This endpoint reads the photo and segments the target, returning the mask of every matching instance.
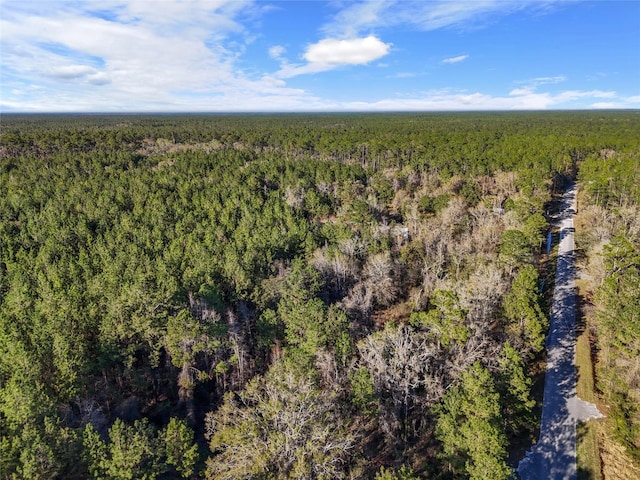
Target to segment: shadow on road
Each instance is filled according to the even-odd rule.
[[[576,375],[574,363],[575,343],[575,320],[576,292],[574,284],[575,274],[573,247],[573,222],[575,195],[575,186],[565,193],[557,225],[560,229],[555,283],[551,313],[551,323],[546,342],[547,362],[540,434],[539,441],[519,464],[518,471],[521,477],[526,480],[546,479],[551,480],[576,480],[576,426],[574,413],[568,402],[576,396]]]

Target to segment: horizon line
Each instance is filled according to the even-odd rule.
[[[18,110],[4,111],[0,110],[0,115],[245,115],[310,114],[395,114],[430,113],[546,113],[569,112],[631,112],[635,111],[640,112],[640,108],[570,108],[565,109],[480,109],[476,110],[458,109],[432,110],[250,110],[210,111],[170,110],[166,111],[152,110],[95,111],[22,111]]]

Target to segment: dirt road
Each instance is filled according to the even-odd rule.
[[[574,232],[573,219],[576,212],[576,188],[575,184],[565,193],[559,217],[556,224],[560,229],[560,238],[555,285],[549,333],[546,341],[547,357],[547,365],[539,441],[519,464],[518,473],[523,480],[576,480],[576,422],[601,416],[595,406],[579,399],[576,394],[576,371],[574,363],[575,351],[575,301]]]

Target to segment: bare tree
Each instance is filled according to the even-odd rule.
[[[374,255],[368,258],[363,270],[366,283],[366,289],[371,295],[375,303],[382,306],[386,306],[392,303],[397,297],[399,290],[395,276],[395,267],[389,252]]]
[[[347,430],[346,419],[342,417],[331,394],[319,390],[311,379],[297,375],[285,369],[282,364],[277,364],[266,376],[254,378],[241,393],[226,395],[224,404],[215,412],[209,413],[206,418],[206,433],[213,455],[208,461],[206,475],[208,479],[232,480],[247,478],[282,478],[299,479],[344,478],[343,466],[354,443],[354,438]]]
[[[337,252],[332,255],[329,255],[326,248],[315,250],[311,263],[322,275],[324,281],[325,287],[331,291],[332,296],[340,299],[347,293],[349,288],[355,283],[355,278],[359,272],[359,268],[355,260],[351,257],[341,252]]]
[[[375,390],[383,402],[383,426],[390,437],[396,440],[398,433],[406,440],[408,421],[411,411],[416,407],[430,405],[439,400],[444,392],[442,364],[439,360],[440,352],[435,344],[428,340],[426,336],[406,325],[396,327],[388,323],[386,328],[367,337],[358,344],[362,363],[372,375]]]
[[[486,333],[489,325],[494,319],[496,310],[499,308],[503,296],[508,289],[509,283],[505,275],[505,272],[494,263],[480,265],[470,277],[465,286],[459,289],[459,297],[462,305],[467,311],[467,317],[472,328],[477,328]]]

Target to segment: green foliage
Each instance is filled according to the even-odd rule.
[[[611,408],[608,415],[611,420],[614,436],[625,448],[628,454],[636,461],[640,461],[640,449],[638,445],[640,437],[640,423],[637,421],[640,416],[640,410],[636,402],[625,392],[620,390],[626,390],[626,386],[621,384],[616,392],[607,392],[607,396],[611,403]]]
[[[118,418],[108,431],[108,441],[104,441],[90,423],[83,431],[84,453],[88,466],[90,478],[99,479],[128,480],[151,480],[174,473],[183,478],[188,478],[193,474],[198,458],[197,445],[194,444],[194,434],[183,421],[172,418],[167,426],[158,433],[146,419],[135,421],[133,425],[127,425]]]
[[[503,421],[500,410],[500,398],[492,378],[488,371],[478,363],[474,363],[462,376],[460,384],[449,389],[435,410],[437,418],[436,435],[442,443],[442,456],[451,466],[455,473],[460,474],[466,473],[471,480],[494,479],[509,479],[512,470],[506,464],[506,438],[502,428]]]
[[[538,285],[539,276],[533,265],[525,265],[519,271],[511,286],[511,290],[504,296],[503,305],[505,315],[509,322],[506,329],[510,339],[514,346],[526,356],[538,354],[544,346],[545,337],[549,323],[540,306],[540,298]]]
[[[164,471],[162,459],[161,444],[155,436],[155,432],[147,420],[136,421],[133,425],[127,425],[119,419],[109,428],[109,442],[104,442],[90,424],[85,428],[84,435],[85,452],[91,478],[99,479],[130,480],[136,479],[145,480],[154,480]]]
[[[394,197],[394,192],[392,182],[387,178],[381,175],[376,175],[372,178],[371,185],[378,199],[383,205],[387,205],[391,203]]]
[[[191,477],[194,473],[199,457],[198,447],[194,442],[194,433],[183,421],[175,418],[171,418],[168,424],[162,431],[160,435],[163,442],[166,454],[166,465],[174,467],[178,474],[185,478]]]
[[[3,435],[0,440],[0,478],[15,479],[20,478],[42,480],[69,478],[80,478],[86,474],[84,464],[78,461],[82,444],[78,432],[70,428],[63,426],[61,422],[51,417],[45,417],[42,425],[28,424],[17,435],[10,437]]]
[[[353,405],[361,412],[366,415],[376,413],[378,409],[377,400],[375,393],[375,389],[371,373],[365,367],[360,367],[350,375],[350,379]]]
[[[434,198],[429,195],[424,195],[419,199],[418,206],[418,210],[421,214],[426,215],[435,214]]]
[[[545,238],[544,233],[549,229],[549,224],[545,217],[540,213],[536,212],[528,216],[524,224],[523,231],[529,243],[532,247],[539,248],[543,243]]]
[[[637,340],[640,336],[640,248],[626,237],[615,236],[603,251],[607,275],[596,293],[596,298],[600,343],[607,346],[607,352],[599,365],[598,383],[611,407],[611,416],[616,437],[633,457],[640,460],[640,411],[633,399],[633,387],[637,389],[633,372],[640,356],[640,345]]]
[[[323,327],[324,332],[326,332],[326,346],[334,351],[338,357],[342,360],[343,366],[353,351],[353,343],[349,334],[349,320],[344,311],[334,304],[330,306],[327,312]]]
[[[324,302],[316,296],[321,288],[319,272],[301,260],[295,260],[283,286],[281,301],[278,304],[278,315],[285,327],[285,341],[291,347],[289,353],[293,364],[303,368],[310,368],[313,359],[317,351],[322,348],[331,348],[343,357],[349,353],[351,347],[348,337],[348,320],[345,314],[335,305],[327,309]],[[274,320],[269,318],[264,318],[262,322]]]
[[[320,298],[315,297],[320,288],[320,274],[302,261],[296,261],[292,266],[291,271],[287,277],[283,290],[281,299],[278,305],[278,315],[282,320],[285,327],[285,337],[287,344],[294,348],[293,354],[297,356],[296,363],[306,364],[311,361],[317,349],[326,343],[327,339],[323,326],[327,308]]]
[[[502,236],[499,243],[499,251],[501,260],[512,268],[516,267],[522,264],[530,262],[532,258],[531,246],[526,234],[519,230],[511,229],[505,231]]]
[[[418,312],[412,313],[410,321],[414,326],[421,326],[427,329],[434,340],[435,340],[445,348],[450,348],[454,343],[461,346],[468,340],[471,334],[466,324],[466,316],[467,312],[462,308],[455,292],[446,290],[436,290],[430,299],[430,303],[433,308],[426,312]]]
[[[458,190],[458,192],[465,200],[470,207],[475,207],[479,202],[481,198],[481,192],[479,187],[477,183],[473,181],[466,180],[462,184]]]
[[[524,429],[533,429],[535,425],[535,419],[533,413],[535,402],[531,397],[532,379],[527,376],[524,362],[521,355],[508,342],[503,345],[498,361],[499,365],[498,383],[497,385],[502,404],[502,415],[510,432],[515,435],[519,434]]]
[[[617,439],[635,461],[640,465],[640,412],[637,407],[640,391],[637,380],[638,362],[640,351],[637,340],[640,335],[640,245],[637,229],[638,207],[640,200],[640,171],[638,167],[638,139],[622,143],[613,141],[608,144],[584,153],[579,172],[581,192],[581,210],[596,204],[606,220],[604,227],[612,231],[613,236],[602,252],[605,267],[604,278],[593,299],[596,310],[595,324],[597,333],[598,357],[596,376],[597,388],[601,393],[604,401],[610,408],[608,415],[613,437]],[[591,251],[590,256],[600,255]]]
[[[257,343],[260,350],[269,350],[277,340],[282,340],[284,337],[284,326],[282,322],[275,311],[271,309],[265,309],[256,322],[256,331]]]
[[[359,225],[370,224],[374,221],[373,213],[369,204],[364,200],[357,199],[349,203],[345,213],[345,221]]]
[[[509,199],[507,203],[507,210],[511,210],[515,212],[518,218],[521,222],[526,223],[530,216],[537,214],[542,214],[544,211],[544,200],[538,197],[526,196],[522,196],[516,200]]]
[[[189,310],[184,309],[175,316],[170,317],[167,323],[166,346],[174,366],[181,367],[185,364],[191,365],[195,363],[198,356],[212,354],[214,350],[220,346],[222,338],[226,336],[226,326],[219,320],[219,316],[201,321],[194,318]]]
[[[546,184],[550,178],[548,176],[549,172],[543,172],[543,165],[536,165],[531,168],[520,169],[518,177],[517,184],[519,188],[524,194],[527,197],[535,197],[542,192],[546,192]]]
[[[414,315],[415,328],[379,329],[390,319],[403,317],[404,303],[420,291],[429,293],[435,278],[461,286],[468,266],[495,259],[494,239],[503,229],[502,216],[487,230],[481,217],[465,223],[465,234],[435,242],[442,219],[433,217],[448,206],[451,192],[417,198],[455,176],[459,181],[455,192],[473,206],[488,189],[492,199],[507,192],[523,232],[505,235],[499,252],[513,274],[531,259],[545,225],[541,216],[554,179],[571,178],[578,162],[588,200],[625,212],[638,201],[638,116],[632,112],[493,113],[489,114],[321,115],[60,116],[2,115],[0,138],[0,470],[18,478],[86,478],[85,456],[96,475],[179,476],[191,472],[193,451],[188,431],[175,422],[158,433],[148,424],[112,426],[114,438],[130,439],[131,456],[124,446],[87,432],[84,447],[76,428],[100,417],[109,424],[125,399],[136,398],[143,416],[157,420],[175,411],[191,415],[185,403],[220,398],[228,391],[237,391],[282,354],[292,370],[332,378],[340,395],[331,395],[332,382],[314,388],[332,414],[317,420],[318,431],[335,421],[339,412],[355,412],[355,425],[372,425],[364,437],[381,438],[383,429],[403,435],[406,446],[420,438],[432,452],[431,421],[423,410],[442,387],[427,376],[437,370],[438,378],[452,378],[451,350],[468,343],[469,323],[456,295],[434,293],[427,311]],[[597,376],[621,425],[634,425],[637,413],[628,407],[635,395],[626,372],[634,371],[634,271],[619,248],[610,270],[612,280],[603,285],[602,342],[614,357]],[[522,359],[527,360],[544,328],[529,281],[524,289],[512,288],[506,333]],[[499,391],[514,390],[514,405],[526,405],[526,378],[505,364],[497,379]],[[354,458],[371,448],[360,443],[331,468],[344,476]],[[392,231],[409,227],[411,248]],[[380,425],[360,420],[379,407]],[[423,350],[419,359],[409,353],[437,341],[441,348]],[[605,322],[619,315],[626,323],[617,330]],[[351,366],[366,364],[371,376],[351,372]],[[475,234],[487,236],[479,259]],[[498,342],[505,332],[498,327],[486,333]],[[136,457],[155,444],[159,456]],[[333,277],[342,279],[340,292],[329,291]],[[633,214],[619,223],[633,232]],[[371,339],[367,362],[361,344]],[[349,253],[349,242],[355,237],[361,244]],[[312,264],[330,281],[324,286]],[[618,294],[627,308],[612,303]],[[379,398],[370,397],[372,380]],[[510,429],[520,428],[515,420],[506,423]]]
[[[424,215],[437,214],[448,206],[450,199],[450,194],[441,194],[434,197],[427,195],[422,196],[419,200],[418,205],[418,211]]]
[[[385,467],[381,467],[379,471],[375,476],[375,480],[419,480],[419,477],[415,475],[410,467],[403,465],[399,470],[387,469]]]
[[[640,270],[640,249],[629,239],[621,235],[617,235],[605,246],[603,254],[607,271],[610,275],[606,279],[606,287],[612,288],[621,284],[620,276],[628,274],[632,277]],[[632,288],[629,290],[634,293],[635,289]]]
[[[282,293],[282,299],[292,304],[302,303],[310,300],[317,296],[321,289],[321,278],[319,272],[305,262],[304,260],[298,258],[291,264],[291,269],[286,278]]]
[[[579,175],[580,182],[590,201],[596,205],[611,206],[623,205],[632,203],[637,205],[640,201],[640,171],[637,166],[637,156],[638,146],[632,144],[614,148],[604,148],[597,152],[593,152],[587,156],[580,166]]]
[[[517,203],[511,198],[507,198],[504,202],[503,206],[505,210],[505,211],[509,212],[510,211],[514,211],[517,207]]]
[[[329,215],[334,209],[334,204],[331,198],[325,194],[318,192],[314,189],[307,191],[304,200],[305,211],[309,212],[311,217],[319,218],[323,218]]]

